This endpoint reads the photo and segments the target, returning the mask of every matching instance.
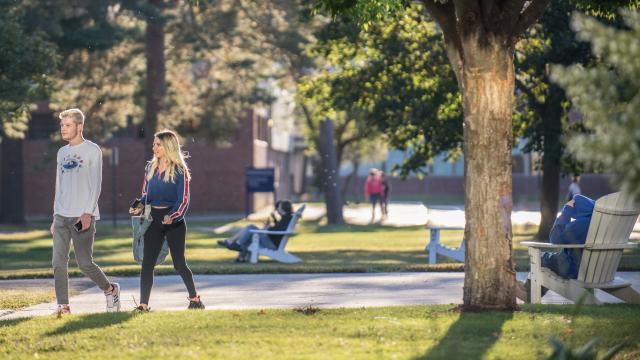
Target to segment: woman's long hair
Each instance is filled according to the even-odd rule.
[[[165,152],[165,157],[168,163],[167,169],[164,173],[163,182],[174,182],[175,175],[178,169],[185,173],[187,179],[191,179],[189,170],[185,160],[189,156],[182,151],[177,134],[170,130],[162,130],[153,135],[158,138]],[[147,180],[151,180],[155,171],[158,166],[158,159],[154,156],[152,160],[149,163],[149,171],[147,175]]]

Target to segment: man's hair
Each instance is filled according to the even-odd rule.
[[[76,124],[84,124],[84,122],[85,118],[83,113],[80,109],[74,108],[70,109],[69,109],[62,111],[59,115],[59,119],[72,118]]]

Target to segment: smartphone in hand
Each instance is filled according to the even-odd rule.
[[[140,201],[139,199],[135,199],[131,204],[130,207],[134,209],[142,208],[144,206]]]
[[[82,230],[82,222],[79,220],[78,222],[74,224],[74,228],[75,228],[77,232],[81,232]]]

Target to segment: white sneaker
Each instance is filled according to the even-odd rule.
[[[114,291],[105,294],[106,298],[106,312],[119,312],[121,307],[120,294],[120,285],[117,283],[112,283],[113,287],[114,287]]]

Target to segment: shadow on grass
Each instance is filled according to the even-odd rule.
[[[45,334],[48,336],[52,336],[65,335],[86,330],[99,328],[100,329],[125,322],[132,318],[134,315],[130,313],[120,312],[119,313],[83,315],[68,322],[62,326]]]
[[[21,318],[6,320],[0,320],[0,329],[3,328],[7,328],[16,326],[21,323],[22,323],[32,319],[28,317],[23,317],[25,318]]]
[[[474,313],[462,312],[457,321],[450,326],[447,332],[436,345],[425,354],[415,359],[431,360],[429,359],[482,359],[484,355],[500,338],[503,324],[512,318],[514,314],[507,312],[496,312],[487,317],[487,313]]]
[[[549,314],[571,316],[595,318],[618,319],[631,320],[637,322],[640,328],[640,306],[632,304],[619,303],[613,304],[587,305],[582,305],[578,308],[573,304],[560,305],[556,304],[521,304],[522,310],[533,316],[540,314]]]

